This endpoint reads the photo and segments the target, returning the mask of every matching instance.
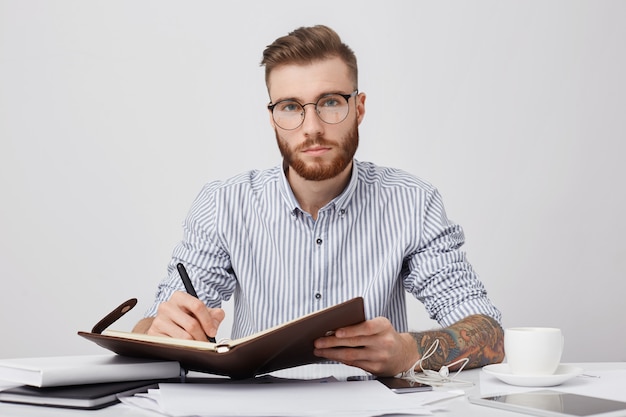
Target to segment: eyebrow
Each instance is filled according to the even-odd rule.
[[[280,98],[275,101],[271,100],[271,96],[270,99],[270,103],[274,103],[272,104],[278,103],[284,101],[295,101],[299,103],[300,104],[312,103],[316,103],[319,99],[325,96],[333,94],[339,94],[343,95],[352,93],[352,90],[350,93],[346,93],[341,91],[335,90],[337,91],[330,91],[324,92],[318,95],[314,100],[315,101],[306,101],[296,97],[292,97]]]

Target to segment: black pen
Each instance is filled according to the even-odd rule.
[[[183,264],[178,262],[177,268],[186,290],[186,292],[196,298],[198,298],[197,294],[192,284],[188,274]],[[207,335],[209,342],[216,343],[216,339]]]

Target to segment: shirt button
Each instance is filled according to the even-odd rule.
[[[319,292],[315,294],[315,298],[318,300],[322,298],[322,296]]]
[[[323,240],[320,238],[319,237],[316,241],[317,244],[320,245],[322,244]]]

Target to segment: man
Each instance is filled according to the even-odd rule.
[[[235,295],[233,338],[242,337],[359,295],[364,297],[367,320],[359,325],[338,329],[334,335],[315,340],[315,355],[358,367],[378,375],[394,375],[409,370],[436,339],[439,348],[422,366],[435,370],[460,358],[469,358],[468,368],[503,360],[503,338],[499,312],[490,302],[483,287],[459,248],[465,242],[461,228],[448,220],[436,188],[404,172],[352,159],[358,146],[358,127],[365,114],[365,94],[358,91],[356,57],[332,29],[322,26],[297,29],[266,48],[263,58],[270,101],[269,116],[283,160],[282,166],[262,171],[252,171],[231,179],[207,184],[195,201],[184,224],[184,239],[174,250],[167,277],[160,285],[155,302],[134,331],[206,341],[206,335],[214,336],[225,315],[220,302]],[[405,292],[415,295],[443,328],[419,333],[407,333]],[[185,293],[175,265],[180,262],[187,266],[199,299]]]

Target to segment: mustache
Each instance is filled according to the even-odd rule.
[[[304,149],[310,148],[316,146],[327,146],[331,147],[333,146],[337,146],[337,142],[329,140],[322,137],[316,137],[314,138],[309,138],[307,139],[297,147],[297,151]]]

